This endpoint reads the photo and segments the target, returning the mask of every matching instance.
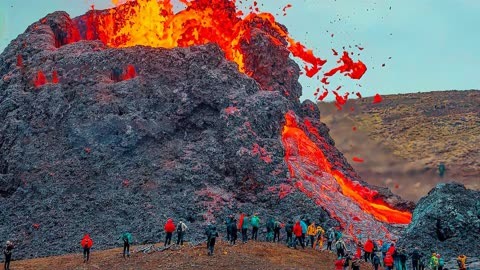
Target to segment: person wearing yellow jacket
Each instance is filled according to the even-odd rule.
[[[307,231],[307,235],[309,238],[310,244],[313,249],[314,246],[315,239],[316,233],[316,227],[315,222],[313,222],[308,226]]]
[[[317,241],[315,243],[314,249],[318,245],[321,251],[323,249],[324,233],[325,233],[324,229],[320,226],[318,226],[316,227],[316,231]]]

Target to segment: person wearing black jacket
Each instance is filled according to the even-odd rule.
[[[7,240],[6,245],[3,251],[5,258],[4,269],[6,270],[10,270],[10,264],[14,247],[13,243]]]
[[[420,252],[418,247],[415,247],[415,248],[411,255],[412,263],[412,269],[415,270],[420,270],[419,263],[422,257],[422,254]]]
[[[293,221],[289,220],[285,227],[285,229],[287,236],[286,242],[287,242],[288,247],[292,247],[293,237],[293,225],[294,227]]]
[[[237,239],[238,235],[237,236],[238,231],[237,226],[237,220],[233,217],[232,217],[229,224],[227,224],[227,231],[229,231],[230,235],[229,239],[230,243],[230,244],[235,245],[235,243]]]
[[[208,225],[205,232],[207,237],[207,243],[208,255],[211,256],[212,256],[214,252],[214,248],[216,240],[216,236],[217,238],[219,236],[215,225],[213,221],[212,223]]]

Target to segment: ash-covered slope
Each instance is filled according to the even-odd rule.
[[[419,201],[414,211],[412,222],[405,230],[398,244],[412,251],[414,247],[419,247],[428,257],[433,253],[439,253],[447,260],[453,259],[462,254],[466,255],[471,263],[476,262],[480,267],[480,244],[478,240],[480,237],[480,192],[478,191],[467,189],[462,185],[457,183],[447,183],[438,185]],[[455,260],[448,262],[452,269],[456,268]]]
[[[112,49],[97,41],[64,42],[78,27],[65,12],[56,12],[33,24],[0,55],[0,201],[0,235],[17,243],[16,254],[20,257],[35,257],[76,251],[83,233],[90,232],[98,248],[111,247],[122,230],[132,230],[138,242],[155,242],[161,239],[165,218],[185,219],[190,227],[189,238],[201,237],[204,222],[215,218],[222,219],[226,213],[240,211],[259,212],[263,219],[270,215],[285,220],[307,214],[316,219],[325,214],[321,207],[323,198],[297,188],[299,181],[290,178],[281,137],[287,112],[299,123],[297,127],[315,141],[335,170],[342,173],[356,186],[364,185],[371,189],[371,198],[406,212],[412,205],[394,196],[386,189],[376,191],[361,180],[334,145],[326,126],[318,121],[319,111],[312,102],[298,103],[301,87],[298,83],[299,69],[284,46],[275,45],[261,28],[252,30],[250,43],[243,46],[247,56],[245,63],[255,80],[240,72],[235,64],[226,60],[221,50],[215,44],[167,50],[139,46],[122,49]],[[362,227],[357,227],[357,220],[344,213],[340,224],[366,234],[366,230],[388,226],[368,214],[362,214]],[[341,205],[356,204],[335,184],[329,191]],[[321,179],[313,177],[310,181],[321,189]]]

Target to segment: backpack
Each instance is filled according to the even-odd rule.
[[[279,221],[276,221],[274,224],[274,229],[279,230],[281,227],[281,225]]]
[[[439,266],[443,267],[444,265],[444,259],[442,258],[440,258],[438,264]]]
[[[218,236],[218,234],[217,230],[215,226],[213,226],[209,228],[207,234],[208,238],[214,238]]]
[[[337,241],[335,246],[337,250],[340,250],[344,248],[343,242],[339,241]]]

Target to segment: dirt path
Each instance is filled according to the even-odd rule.
[[[202,246],[194,247],[184,247],[180,250],[174,251],[155,252],[151,254],[135,253],[125,261],[121,256],[121,248],[102,251],[92,251],[91,260],[87,265],[83,263],[81,254],[71,254],[60,256],[26,260],[13,262],[10,270],[76,270],[115,269],[122,270],[145,269],[257,269],[321,269],[330,270],[334,269],[335,254],[324,251],[316,251],[309,248],[302,250],[289,249],[284,244],[260,243],[239,244],[233,247],[221,241],[217,246],[215,255],[211,257],[206,255],[206,247]],[[374,269],[369,266],[363,265],[360,269]]]

